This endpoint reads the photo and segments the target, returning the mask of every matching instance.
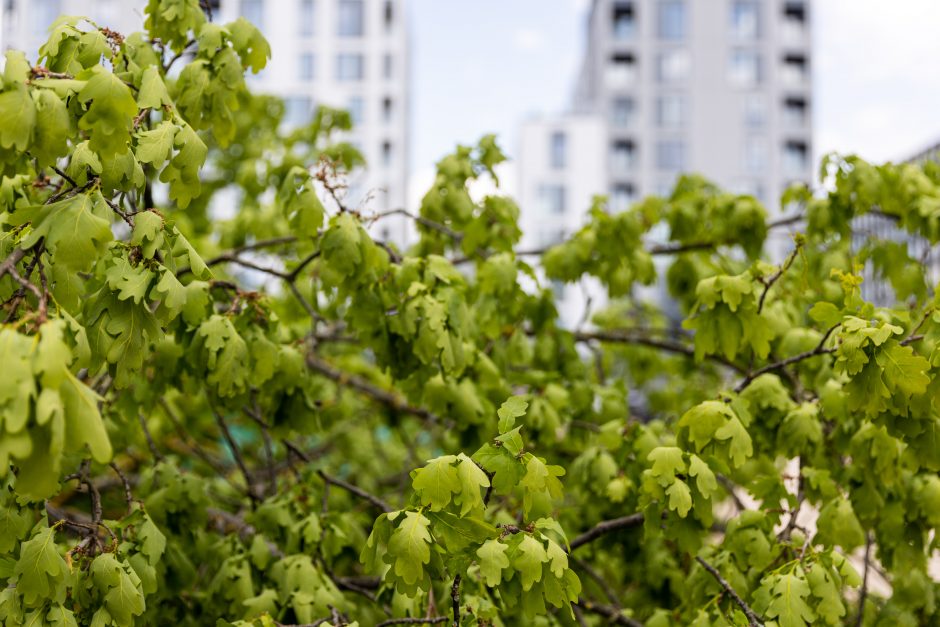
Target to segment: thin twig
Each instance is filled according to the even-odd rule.
[[[820,355],[827,354],[831,354],[837,350],[834,348],[825,348],[824,345],[831,335],[841,324],[835,324],[828,330],[815,348],[776,362],[769,364],[749,373],[734,389],[735,393],[740,393],[754,381],[758,376],[784,368],[789,365],[795,363]]]
[[[376,627],[385,627],[393,625],[404,625],[408,624],[413,625],[432,624],[443,623],[450,619],[446,616],[439,616],[435,617],[415,618],[396,618],[388,619],[376,625]]]
[[[395,511],[390,505],[380,498],[352,484],[340,479],[327,474],[323,471],[319,469],[318,474],[325,482],[340,487],[372,504],[372,505],[385,513]]]
[[[127,510],[129,514],[132,511],[134,500],[129,481],[127,477],[116,463],[112,462],[108,465],[113,469],[120,479],[122,483],[124,491],[125,500],[127,504]]]
[[[732,587],[728,581],[722,576],[718,570],[699,556],[694,557],[698,563],[715,578],[732,599],[742,610],[747,618],[750,627],[763,627],[763,621]]]
[[[223,416],[215,408],[211,408],[217,423],[231,451],[237,466],[243,475],[246,482],[246,491],[253,504],[259,500],[258,495],[254,492],[251,476],[239,449]]]
[[[866,544],[864,558],[863,580],[859,595],[858,610],[858,615],[856,623],[857,627],[862,627],[864,620],[864,609],[868,593],[868,583],[870,566],[872,541],[872,535],[869,531],[866,535]]]
[[[790,267],[795,259],[801,248],[801,244],[798,244],[790,253],[784,262],[775,273],[766,279],[761,279],[764,288],[759,298],[757,313],[761,313],[768,293],[771,288],[782,276]]]
[[[623,614],[621,609],[593,602],[593,601],[581,599],[575,605],[583,610],[604,616],[612,623],[632,627],[644,627],[642,623]]]

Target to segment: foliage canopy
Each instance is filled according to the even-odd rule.
[[[351,122],[344,112],[321,108],[307,126],[285,132],[281,101],[247,91],[243,74],[265,67],[270,49],[261,34],[244,19],[225,25],[208,22],[196,0],[149,0],[145,32],[123,35],[68,17],[56,22],[35,66],[20,52],[7,52],[0,93],[0,355],[0,578],[0,620],[7,625],[276,625],[280,624],[641,625],[937,625],[937,585],[927,572],[940,518],[940,310],[924,267],[904,246],[855,229],[857,216],[875,213],[935,245],[940,238],[940,167],[869,165],[858,158],[829,158],[822,166],[831,191],[816,196],[795,187],[783,199],[794,216],[774,221],[754,198],[727,194],[697,177],[682,177],[669,198],[651,198],[613,215],[599,199],[581,230],[537,258],[517,254],[519,209],[506,196],[473,197],[467,187],[504,159],[491,136],[440,160],[435,182],[412,218],[420,240],[406,252],[369,234],[388,215],[345,205],[343,179],[363,158],[341,138]],[[590,275],[614,298],[589,326],[563,329],[544,278],[575,282]],[[682,326],[633,295],[661,278],[681,310]],[[862,271],[890,285],[898,299],[876,305],[861,298]],[[781,265],[768,262],[768,238],[793,226],[800,231]]]

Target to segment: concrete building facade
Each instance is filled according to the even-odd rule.
[[[593,0],[587,20],[587,46],[569,112],[551,123],[534,119],[522,125],[520,155],[520,197],[526,221],[552,231],[552,224],[580,224],[594,194],[607,194],[610,211],[622,211],[643,196],[669,194],[679,173],[698,172],[727,190],[757,196],[772,212],[778,210],[781,192],[792,183],[811,183],[813,176],[812,155],[811,0]],[[551,135],[558,132],[563,120],[593,117],[604,130],[598,157],[581,161],[572,157],[564,172],[547,171],[542,164],[552,151]],[[543,187],[575,180],[589,181],[591,189],[567,189],[567,209],[575,216],[546,214],[539,202],[527,202]],[[571,126],[567,141],[576,145],[575,128]],[[598,158],[602,160],[601,177],[596,176]]]
[[[406,207],[409,154],[408,147],[410,110],[408,25],[405,0],[210,0],[214,21],[225,24],[242,16],[257,25],[271,44],[272,60],[262,73],[247,76],[252,89],[285,98],[287,127],[308,121],[317,104],[349,110],[355,127],[345,139],[357,147],[366,158],[367,168],[350,176],[343,202],[351,207],[375,212]],[[4,0],[0,26],[0,47],[25,49],[34,61],[39,46],[47,40],[49,26],[61,15],[82,15],[123,33],[143,29],[145,0]],[[399,215],[377,222],[374,235],[403,245],[411,239],[414,227]]]
[[[221,0],[218,20],[224,23],[242,16],[259,26],[271,45],[272,61],[265,70],[250,79],[255,89],[285,98],[287,123],[292,126],[309,120],[316,106],[323,105],[349,110],[355,128],[345,139],[357,147],[366,158],[367,168],[350,177],[343,204],[365,210],[369,213],[406,207],[409,157],[408,145],[410,104],[409,73],[409,42],[405,0]],[[392,216],[376,224],[374,236],[403,245],[412,237],[413,227],[403,216]]]

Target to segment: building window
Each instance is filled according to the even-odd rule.
[[[744,169],[749,174],[763,174],[767,166],[767,142],[765,138],[760,136],[755,136],[746,138],[744,154]]]
[[[687,104],[686,97],[682,94],[667,94],[658,97],[656,101],[656,121],[659,128],[670,130],[675,130],[683,128],[687,122]]]
[[[344,81],[353,81],[362,80],[364,76],[364,62],[363,55],[350,53],[342,53],[337,56],[337,80]]]
[[[789,97],[784,100],[783,122],[786,127],[792,129],[802,129],[806,126],[808,115],[808,107],[806,99],[801,97]]]
[[[566,193],[564,185],[550,184],[539,186],[539,201],[544,213],[556,215],[561,215],[565,213],[566,205]]]
[[[299,27],[301,36],[309,37],[313,35],[315,31],[315,4],[314,0],[301,0],[300,6]]]
[[[735,0],[731,6],[731,36],[737,39],[753,40],[759,38],[760,34],[759,5],[754,0]]]
[[[686,147],[684,141],[675,139],[661,140],[656,144],[656,165],[658,169],[673,172],[680,172],[686,169]]]
[[[614,5],[613,10],[613,28],[614,38],[619,41],[625,41],[630,40],[636,35],[636,21],[633,3],[619,3]]]
[[[801,1],[789,1],[784,6],[784,17],[782,26],[783,40],[791,42],[798,42],[804,39],[807,32],[807,15],[805,3]]]
[[[690,56],[687,50],[683,49],[676,49],[659,53],[656,58],[656,69],[657,79],[663,83],[672,83],[684,81],[688,77],[691,63]]]
[[[382,102],[383,120],[387,123],[392,122],[393,112],[393,102],[391,97],[385,97]]]
[[[349,98],[347,107],[351,121],[354,126],[358,126],[363,122],[364,116],[364,99],[359,96],[353,96]]]
[[[383,76],[385,79],[389,79],[393,78],[393,57],[390,53],[386,53],[383,57]]]
[[[315,58],[313,53],[302,53],[299,58],[299,79],[306,81],[313,80],[315,76]]]
[[[620,174],[632,171],[635,167],[636,163],[636,148],[634,142],[627,140],[620,140],[613,143],[612,151],[612,169],[615,174]]]
[[[339,0],[338,11],[338,35],[342,37],[361,37],[364,33],[364,4],[363,0]]]
[[[806,174],[808,167],[808,147],[806,142],[800,141],[787,141],[784,146],[784,156],[783,160],[784,170],[787,175],[799,177]]]
[[[566,167],[567,138],[565,132],[557,131],[551,134],[550,141],[550,164],[552,168],[560,169]]]
[[[636,58],[631,54],[616,54],[611,57],[611,62],[607,70],[607,75],[606,79],[609,87],[615,88],[631,86],[637,79],[636,68]]]
[[[657,6],[658,15],[657,18],[657,31],[660,39],[670,41],[677,41],[682,40],[686,37],[687,24],[686,3],[682,0],[661,0]]]
[[[786,54],[783,59],[782,79],[787,84],[797,86],[803,85],[808,80],[808,62],[806,57],[801,54]]]
[[[312,99],[307,96],[293,96],[285,98],[285,114],[283,119],[283,123],[290,127],[297,127],[309,123],[312,109]]]
[[[390,141],[387,140],[382,143],[381,150],[381,159],[383,167],[389,167],[392,162],[392,156],[393,154],[392,145]]]
[[[264,31],[264,5],[263,0],[240,0],[240,15],[257,27],[260,30]]]
[[[755,86],[760,83],[761,77],[761,62],[760,55],[756,52],[752,50],[739,50],[732,51],[729,69],[729,81],[734,85],[741,87]]]
[[[636,198],[635,189],[633,185],[626,183],[613,185],[609,205],[609,211],[612,213],[620,213],[628,210]]]
[[[390,31],[394,25],[394,4],[391,0],[387,0],[385,3],[383,12],[386,31]]]
[[[611,110],[611,123],[614,127],[623,128],[627,128],[632,125],[635,115],[635,104],[632,98],[614,98]]]
[[[744,101],[744,115],[745,125],[749,128],[763,128],[767,120],[767,111],[766,100],[762,94],[748,94]]]

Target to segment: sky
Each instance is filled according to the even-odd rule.
[[[412,54],[412,206],[433,180],[433,164],[458,143],[469,143],[487,133],[496,133],[509,156],[515,153],[517,126],[531,114],[562,112],[568,102],[584,46],[585,22],[589,0],[411,0]],[[899,160],[940,139],[940,75],[935,66],[940,57],[940,0],[814,0],[814,19],[815,157],[830,152],[855,153],[873,161]],[[508,192],[513,193],[511,165],[505,178]]]

